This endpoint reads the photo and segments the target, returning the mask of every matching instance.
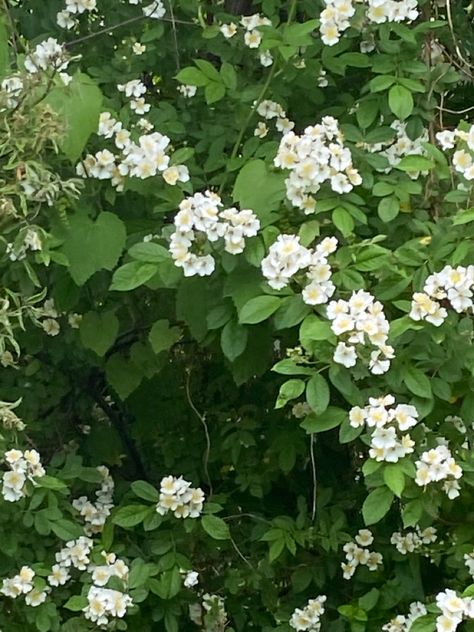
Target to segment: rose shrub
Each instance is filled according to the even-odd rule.
[[[474,253],[473,6],[466,0],[227,0],[213,3],[196,0],[2,0],[0,27],[0,184],[2,289],[0,319],[2,493],[0,497],[0,628],[6,632],[114,630],[205,631],[449,632],[474,629]]]

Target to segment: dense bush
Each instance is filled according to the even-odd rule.
[[[223,3],[162,0],[2,0],[0,31],[0,202],[2,226],[2,297],[0,322],[2,494],[0,498],[0,625],[4,632],[114,630],[211,631],[447,632],[474,629],[474,421],[473,236],[474,127],[470,122],[474,65],[473,9],[469,1],[377,0],[227,0]]]

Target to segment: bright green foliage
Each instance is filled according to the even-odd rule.
[[[70,28],[61,25],[64,2],[0,0],[0,208],[2,221],[0,331],[0,455],[3,469],[0,502],[0,628],[6,632],[85,632],[100,629],[152,632],[292,632],[298,630],[344,632],[429,632],[473,629],[474,525],[474,336],[471,275],[474,257],[473,5],[468,1],[419,0],[413,20],[371,19],[368,6],[394,3],[354,2],[354,14],[332,43],[326,41],[327,1],[277,0],[202,3],[192,0],[144,3],[124,0],[71,3]],[[57,586],[50,576],[60,550],[86,534],[92,539],[87,563],[69,566],[72,578]],[[92,586],[130,596],[128,607],[100,622],[88,618]],[[220,198],[208,197],[204,215],[216,232],[182,218],[207,190]],[[463,616],[446,610],[437,595],[449,588],[466,599]],[[327,153],[314,151],[302,167],[299,152],[331,127]],[[297,614],[319,595],[326,595],[325,612],[311,624]],[[42,65],[41,44],[50,37],[65,45]],[[25,565],[35,573],[22,592],[10,582]],[[128,566],[101,583],[93,571],[116,563]],[[395,616],[408,614],[413,601],[424,603],[410,627]],[[298,237],[299,258],[281,246],[282,236]],[[188,252],[207,260],[203,267],[189,265]],[[12,483],[17,453],[25,473]],[[245,236],[238,222],[248,210]],[[277,272],[274,257],[289,264]],[[47,472],[32,465],[36,454]]]

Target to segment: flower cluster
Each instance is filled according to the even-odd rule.
[[[114,137],[115,146],[122,152],[118,155],[107,149],[100,150],[94,155],[89,154],[76,167],[77,174],[84,178],[91,177],[102,180],[109,179],[119,192],[124,189],[124,180],[126,176],[144,179],[161,174],[166,183],[174,186],[178,181],[186,183],[189,179],[188,169],[183,165],[176,165],[170,166],[170,157],[167,152],[171,140],[165,135],[155,132],[138,136],[136,143],[131,137],[131,132],[122,127],[121,122],[113,118],[109,112],[104,112],[100,115],[98,134],[107,139]],[[135,85],[135,94],[141,94],[141,82],[130,81],[125,86]],[[131,103],[140,103],[137,99]],[[135,110],[137,112],[138,104]]]
[[[97,469],[103,478],[100,489],[96,493],[97,502],[91,502],[85,495],[73,500],[72,505],[80,514],[83,517],[86,524],[84,529],[87,535],[101,532],[109,515],[114,505],[113,502],[114,482],[107,467],[98,465]]]
[[[457,147],[453,157],[453,165],[457,172],[463,175],[466,180],[474,180],[474,163],[472,154],[469,152],[474,152],[474,125],[467,131],[456,129],[452,131],[446,130],[437,133],[436,137],[443,149],[451,149]],[[457,148],[464,142],[470,151],[467,151],[463,148]]]
[[[131,596],[116,590],[94,586],[90,586],[87,596],[88,604],[83,610],[85,618],[100,626],[107,626],[110,618],[123,618],[126,614],[129,607],[133,605]]]
[[[323,43],[329,46],[333,46],[339,41],[341,33],[350,27],[350,19],[355,13],[355,9],[352,4],[352,0],[324,0],[326,6],[320,15],[320,29],[321,39]]]
[[[24,66],[27,72],[31,74],[35,74],[44,71],[54,71],[59,73],[67,69],[69,62],[67,58],[66,51],[64,47],[55,39],[51,37],[36,46],[33,52],[25,57]]]
[[[192,622],[199,626],[203,625],[204,614],[207,615],[206,619],[211,619],[212,621],[207,620],[206,625],[210,623],[211,627],[208,629],[217,630],[224,629],[228,621],[227,614],[223,598],[220,595],[205,593],[202,598],[202,604],[198,603],[189,604],[189,617]]]
[[[290,170],[290,175],[285,181],[287,197],[294,206],[304,210],[306,214],[314,212],[316,203],[313,194],[317,193],[324,182],[328,181],[333,191],[341,194],[350,192],[354,186],[361,184],[362,180],[357,170],[353,167],[351,153],[344,145],[343,138],[337,119],[326,115],[319,124],[305,128],[304,133],[300,136],[291,131],[283,135],[274,163],[276,167]]]
[[[335,287],[331,280],[332,271],[327,259],[337,248],[337,239],[333,237],[324,239],[313,249],[306,248],[301,245],[298,236],[282,234],[278,236],[277,240],[271,245],[268,255],[262,260],[261,265],[262,272],[268,283],[273,289],[281,289],[287,286],[295,274],[302,270],[307,268],[306,276],[308,283],[303,287],[302,296],[305,303],[309,305],[326,304],[335,291]]]
[[[404,432],[417,424],[418,413],[415,407],[407,404],[399,404],[394,407],[395,399],[391,394],[378,398],[369,398],[369,404],[363,408],[356,406],[352,408],[349,414],[350,425],[355,428],[366,426],[371,431],[369,456],[377,461],[396,462],[408,454],[413,452],[414,443],[408,433],[398,437],[397,431]]]
[[[285,111],[279,103],[269,100],[263,100],[258,105],[256,111],[261,116],[267,121],[274,119],[276,119],[275,124],[277,131],[282,133],[286,133],[290,131],[294,128],[294,122],[288,119]],[[264,138],[268,133],[268,128],[266,122],[260,121],[254,131],[254,135],[260,138]]]
[[[271,26],[271,21],[267,18],[259,14],[255,14],[248,16],[241,16],[240,24],[244,29],[244,43],[248,48],[255,49],[259,49],[262,39],[262,35],[258,28],[264,26]],[[226,39],[231,39],[238,31],[238,25],[232,22],[220,25],[220,31]],[[264,51],[260,53],[260,61],[263,66],[270,66],[273,62],[273,57],[269,51]]]
[[[96,0],[66,0],[66,4],[65,8],[57,13],[56,18],[57,24],[62,28],[71,29],[77,26],[79,22],[76,16],[80,15],[86,12],[91,12],[95,10],[97,6]]]
[[[4,579],[0,591],[2,594],[11,598],[16,598],[21,595],[29,593],[33,588],[33,580],[35,576],[35,572],[29,566],[23,566],[20,570],[18,574],[11,578]]]
[[[422,292],[414,293],[411,305],[410,317],[415,321],[425,320],[439,327],[447,317],[447,309],[441,306],[440,301],[449,301],[450,306],[458,313],[471,310],[473,306],[474,266],[465,267],[461,266],[454,268],[448,265],[439,272],[431,275],[427,278]]]
[[[447,446],[442,444],[434,448],[427,451],[423,452],[419,460],[415,463],[417,469],[415,481],[417,485],[424,487],[433,482],[444,481],[443,486],[443,490],[451,500],[458,497],[460,487],[458,480],[463,476],[463,470],[456,462]]]
[[[87,570],[90,560],[89,556],[93,546],[93,542],[89,537],[82,536],[75,540],[68,541],[62,549],[56,553],[55,558],[58,565],[64,568],[68,568],[73,567],[79,570],[83,571]]]
[[[190,571],[182,570],[181,568],[180,573],[184,576],[183,585],[187,588],[191,588],[197,586],[199,582],[199,573],[196,571]]]
[[[302,609],[296,608],[290,619],[289,623],[291,627],[298,631],[317,632],[321,629],[320,617],[324,614],[325,609],[324,604],[327,598],[325,595],[320,595],[313,599],[309,600],[306,606]]]
[[[391,123],[391,127],[396,131],[396,137],[392,143],[385,149],[380,152],[381,155],[386,157],[391,167],[385,171],[388,171],[399,164],[403,157],[410,155],[425,155],[426,151],[422,143],[428,142],[428,130],[424,129],[423,133],[418,137],[411,140],[406,131],[407,123],[397,120]],[[410,172],[409,174],[412,179],[419,178],[419,172]]]
[[[185,480],[181,477],[177,478],[171,475],[162,479],[160,485],[160,497],[155,510],[161,515],[165,515],[171,510],[176,518],[197,518],[201,514],[205,497],[201,488],[192,488],[191,483]]]
[[[372,533],[369,529],[361,529],[355,537],[355,542],[348,542],[343,546],[343,550],[346,554],[346,562],[341,563],[344,579],[349,579],[353,576],[358,565],[363,565],[367,566],[369,571],[376,571],[383,562],[383,558],[381,554],[377,552],[371,551],[367,548],[373,543],[374,539]]]
[[[353,292],[349,300],[331,301],[327,308],[327,316],[332,322],[331,327],[333,332],[338,336],[344,336],[344,341],[339,342],[335,350],[333,358],[335,362],[349,368],[355,366],[358,356],[356,349],[360,345],[371,345],[377,349],[371,351],[369,363],[369,368],[372,373],[379,375],[387,372],[390,367],[390,360],[394,358],[394,349],[387,342],[390,325],[384,314],[382,304],[369,293],[363,290]]]
[[[56,19],[57,23],[61,28],[70,29],[75,28],[79,22],[77,16],[87,12],[93,12],[97,7],[97,0],[66,0],[66,5],[64,9],[57,13]],[[152,3],[142,8],[143,15],[147,17],[158,19],[163,17],[165,13],[164,4],[159,0],[154,0]],[[136,5],[141,4],[142,0],[129,0],[129,4]]]
[[[123,581],[128,581],[129,569],[123,560],[117,558],[114,553],[107,554],[105,551],[102,551],[102,556],[106,563],[101,565],[90,565],[87,572],[91,573],[93,583],[97,586],[101,587],[105,586],[112,577],[116,577]]]
[[[40,478],[45,475],[45,471],[41,463],[39,453],[35,450],[27,450],[23,452],[15,449],[11,449],[5,453],[5,459],[11,470],[3,473],[3,480],[2,495],[5,500],[11,502],[15,502],[26,496],[26,484],[28,479],[34,484],[34,478]]]
[[[321,25],[320,30],[321,38],[324,44],[331,46],[337,44],[342,33],[350,27],[350,19],[355,13],[355,9],[352,3],[354,0],[324,0],[326,7],[321,13],[320,18]],[[417,0],[366,0],[367,8],[367,21],[379,24],[386,22],[392,22],[413,21],[418,17]]]
[[[0,423],[5,430],[13,430],[20,431],[24,430],[26,426],[24,422],[18,417],[14,411],[14,410],[21,402],[21,398],[15,402],[0,402]]]
[[[418,551],[425,545],[433,543],[437,540],[437,530],[433,527],[428,527],[422,530],[417,526],[414,531],[409,531],[404,534],[400,532],[394,532],[391,537],[390,541],[402,555]]]
[[[17,106],[24,87],[23,81],[20,77],[14,76],[10,76],[2,81],[0,84],[0,91],[1,105],[5,105],[6,108],[11,109],[15,108]]]
[[[441,611],[441,615],[436,618],[436,628],[437,632],[454,632],[463,619],[474,619],[474,600],[470,597],[461,598],[452,590],[448,589],[437,594],[436,599],[436,604]]]
[[[245,247],[245,239],[256,235],[260,225],[258,218],[251,210],[243,210],[239,211],[235,208],[220,210],[223,205],[220,197],[214,193],[207,191],[187,198],[180,203],[179,210],[174,219],[175,232],[171,235],[169,249],[176,266],[182,267],[185,276],[208,276],[215,270],[215,261],[211,254],[202,254],[203,250],[208,246],[208,242],[215,242],[221,238],[224,238],[224,250],[232,255],[242,253]],[[190,252],[193,245],[198,249],[198,253]]]
[[[42,241],[40,233],[38,229],[29,227],[25,230],[20,232],[18,236],[21,241],[20,243],[16,239],[16,243],[10,242],[7,243],[6,253],[11,261],[21,260],[26,258],[28,249],[34,252],[42,251]]]
[[[399,615],[397,616],[386,624],[382,626],[382,632],[408,632],[416,619],[427,614],[427,608],[420,602],[412,602],[409,607],[409,611],[407,615]]]

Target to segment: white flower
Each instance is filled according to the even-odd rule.
[[[357,361],[357,356],[355,348],[347,345],[343,342],[339,342],[336,348],[333,356],[333,360],[337,363],[342,365],[347,368],[354,367]]]
[[[135,55],[139,56],[143,54],[146,50],[146,45],[142,44],[138,42],[135,42],[132,46],[132,50]]]
[[[232,23],[228,23],[230,24],[222,24],[219,30],[227,40],[233,37],[237,32],[237,28],[236,24]]]
[[[52,568],[50,575],[48,577],[48,582],[50,586],[57,587],[66,584],[70,578],[70,574],[68,570],[59,564],[55,564]]]
[[[190,571],[186,573],[183,583],[186,588],[190,588],[196,586],[199,582],[199,573],[195,571]]]
[[[60,326],[58,322],[54,319],[52,318],[48,318],[41,322],[43,330],[49,335],[54,337],[55,336],[59,334],[60,330]]]

